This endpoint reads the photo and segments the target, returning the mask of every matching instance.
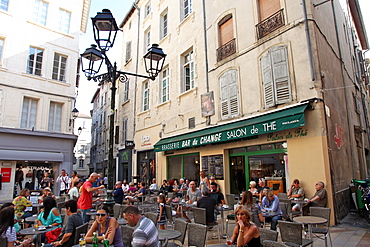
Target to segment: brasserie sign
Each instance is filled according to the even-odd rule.
[[[305,124],[304,114],[302,113],[296,115],[284,117],[270,121],[262,122],[248,125],[248,121],[246,121],[246,126],[235,128],[228,129],[224,126],[220,126],[201,131],[199,136],[188,138],[184,134],[182,139],[181,136],[172,142],[171,140],[175,138],[169,138],[169,141],[161,140],[155,147],[156,152],[187,148],[209,144],[219,143],[258,135],[289,129],[304,126]],[[202,135],[201,133],[206,133]]]

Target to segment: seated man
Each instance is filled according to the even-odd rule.
[[[152,194],[153,193],[157,191],[159,191],[159,187],[156,182],[156,178],[153,178],[152,181],[152,183],[149,188]]]
[[[268,211],[274,212],[278,215],[271,217],[265,217],[266,222],[271,220],[271,230],[275,230],[276,232],[276,228],[278,221],[282,219],[282,211],[279,204],[279,198],[275,195],[274,194],[272,190],[267,190],[266,195],[262,200],[262,207],[261,211],[265,212]]]
[[[215,222],[217,219],[217,214],[219,214],[219,211],[224,209],[221,207],[224,205],[225,205],[224,195],[220,192],[220,190],[218,186],[215,182],[211,182],[210,186],[211,190],[210,193],[210,197],[216,200],[217,204],[217,206],[215,210]]]
[[[302,200],[304,199],[304,191],[302,187],[300,187],[300,184],[298,179],[294,179],[294,180],[291,186],[291,189],[288,190],[287,196],[289,199],[293,199]],[[300,211],[300,204],[296,203],[292,208],[293,211]]]
[[[211,224],[215,222],[214,213],[215,207],[216,209],[217,204],[216,200],[209,196],[209,190],[206,186],[202,186],[202,190],[201,188],[202,194],[202,198],[199,199],[197,203],[197,207],[200,208],[205,208],[206,210],[206,222],[207,224]]]
[[[51,243],[51,245],[45,245],[45,247],[58,246],[66,247],[73,246],[74,244],[75,235],[76,231],[76,227],[80,226],[83,224],[83,220],[82,216],[78,213],[77,212],[77,201],[73,200],[65,201],[66,213],[68,217],[68,220],[66,224],[63,228],[56,242]]]
[[[135,228],[134,229],[132,242],[132,246],[142,246],[155,247],[159,246],[158,231],[152,220],[149,219],[144,216],[142,216],[138,208],[134,206],[128,206],[124,211],[123,215],[126,220],[128,225]]]
[[[327,192],[324,188],[324,183],[320,181],[315,184],[315,187],[316,191],[314,195],[314,196],[310,198],[307,202],[309,203],[303,207],[303,215],[308,215],[309,213],[309,208],[312,207],[326,207],[327,201]]]
[[[196,188],[196,183],[195,181],[191,181],[189,184],[189,188],[187,191],[186,200],[191,204],[192,204],[198,201],[202,196],[202,194],[200,190]],[[185,212],[186,211],[187,211],[191,208],[184,206],[182,206],[182,217],[184,217],[190,224],[191,222],[191,221],[187,216]],[[180,213],[179,211],[178,213]],[[179,208],[180,210],[180,207]]]

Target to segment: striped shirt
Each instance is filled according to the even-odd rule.
[[[158,231],[156,227],[152,221],[144,216],[142,216],[138,222],[134,230],[133,234],[132,247],[159,247]]]

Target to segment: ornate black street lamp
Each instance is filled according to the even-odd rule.
[[[82,69],[88,80],[92,79],[101,83],[105,81],[112,83],[111,90],[111,105],[109,129],[109,143],[108,166],[108,186],[106,203],[113,208],[114,201],[112,195],[114,182],[113,179],[113,171],[114,163],[113,154],[114,132],[115,97],[116,91],[116,81],[118,78],[121,82],[125,82],[128,80],[127,75],[145,78],[154,80],[163,67],[166,54],[164,54],[161,48],[159,48],[157,44],[153,44],[152,46],[144,56],[145,68],[149,76],[126,72],[117,70],[116,61],[113,66],[106,53],[113,46],[117,33],[119,29],[115,20],[109,9],[103,9],[102,12],[98,12],[94,18],[91,18],[93,23],[94,39],[97,45],[93,45],[85,50],[85,52],[80,56],[89,62],[87,66],[82,62]],[[107,73],[97,75],[99,72],[103,62],[104,60],[107,67]]]

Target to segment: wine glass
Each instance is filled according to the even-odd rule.
[[[226,242],[228,246],[232,245],[232,240],[230,236],[227,236],[226,238]]]

